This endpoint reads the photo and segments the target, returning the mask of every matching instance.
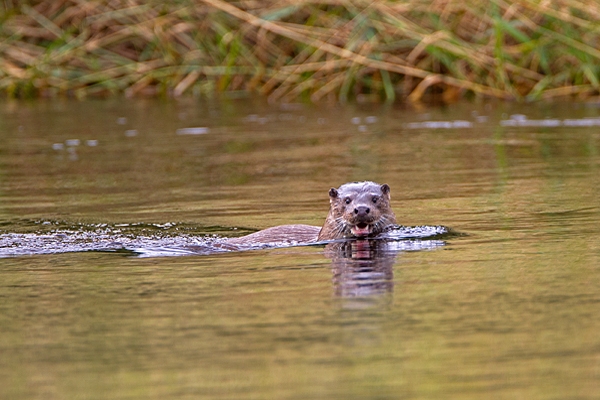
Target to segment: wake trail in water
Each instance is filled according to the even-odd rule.
[[[153,257],[213,254],[234,251],[282,247],[275,244],[244,247],[232,247],[227,244],[227,238],[207,231],[177,223],[157,224],[121,224],[117,225],[95,224],[68,225],[63,223],[43,221],[23,228],[34,232],[9,232],[0,229],[0,258],[20,256],[82,252],[104,252],[127,253],[133,256],[144,257]],[[418,227],[399,227],[384,234],[381,238],[390,242],[390,248],[400,251],[423,250],[445,245],[442,241],[435,238],[448,233],[447,228],[438,226],[422,226]],[[229,230],[226,228],[221,228],[221,232]]]

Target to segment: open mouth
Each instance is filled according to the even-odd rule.
[[[352,234],[358,237],[362,236],[366,236],[370,234],[370,228],[368,224],[364,223],[359,223],[351,228],[351,230]]]

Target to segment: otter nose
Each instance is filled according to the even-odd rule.
[[[360,206],[354,209],[354,213],[358,216],[365,216],[369,214],[371,209],[365,206]]]

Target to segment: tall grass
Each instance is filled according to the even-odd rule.
[[[526,100],[569,95],[590,96],[600,92],[600,3],[594,0],[559,0],[550,2],[534,0],[439,0],[372,1],[354,0],[266,0],[262,1],[186,0],[168,1],[116,0],[46,0],[26,2],[6,0],[0,4],[0,90],[10,96],[51,96],[63,93],[78,96],[124,93],[128,96],[161,94],[173,96],[255,92],[267,95],[272,101],[291,101],[304,97],[316,102],[326,99],[344,101],[354,98],[385,100],[406,99],[416,102],[432,94],[448,101],[467,95]]]

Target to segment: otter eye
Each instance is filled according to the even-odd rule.
[[[379,196],[373,196],[372,201],[373,203],[377,203],[379,200]]]
[[[344,201],[346,203],[344,204],[349,204],[351,203],[351,199],[348,197],[346,197]]]

